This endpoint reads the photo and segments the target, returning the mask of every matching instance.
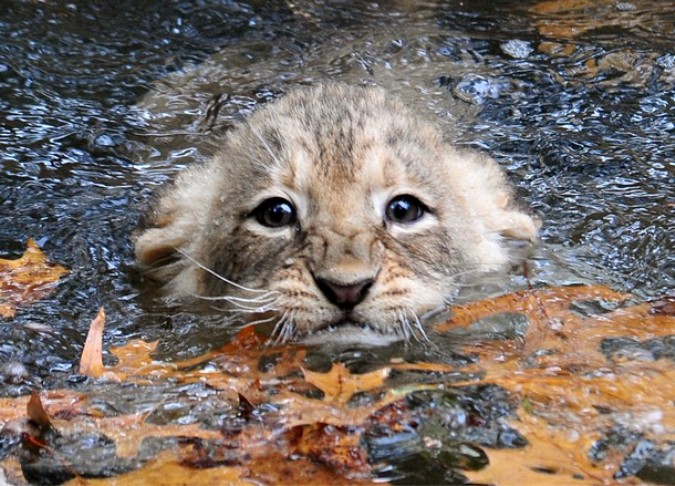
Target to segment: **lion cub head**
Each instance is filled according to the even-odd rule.
[[[496,162],[482,155],[445,144],[435,127],[417,117],[381,89],[329,84],[298,90],[259,110],[223,138],[222,149],[209,163],[189,168],[160,193],[135,241],[137,260],[147,276],[160,281],[171,295],[213,300],[221,306],[253,315],[253,321],[275,321],[275,338],[281,341],[331,335],[351,336],[363,329],[391,338],[419,338],[425,335],[418,316],[443,302],[465,275],[501,269],[510,262],[505,237],[533,241],[538,230],[531,217],[513,206],[511,192]]]

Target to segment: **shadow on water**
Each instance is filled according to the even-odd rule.
[[[456,143],[490,151],[510,173],[524,199],[543,220],[542,248],[531,262],[533,285],[600,282],[647,299],[673,289],[673,233],[675,133],[675,14],[670,1],[590,2],[375,2],[82,1],[42,3],[4,0],[0,29],[0,151],[2,158],[0,185],[0,257],[17,257],[30,236],[71,272],[53,295],[22,310],[13,321],[0,321],[0,362],[25,364],[26,379],[2,385],[3,394],[27,393],[34,385],[53,386],[80,379],[72,374],[91,318],[102,304],[107,310],[106,345],[120,344],[131,338],[157,339],[169,335],[164,354],[189,357],[230,336],[218,319],[197,317],[169,305],[147,303],[135,282],[130,234],[151,192],[187,164],[205,159],[217,145],[217,135],[259,105],[298,85],[329,79],[382,85],[437,120]],[[525,285],[514,276],[513,287]]]

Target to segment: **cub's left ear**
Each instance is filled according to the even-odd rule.
[[[450,160],[456,162],[450,166],[454,177],[461,183],[461,188],[467,199],[467,204],[488,231],[508,238],[533,242],[537,241],[540,222],[518,206],[514,193],[502,170],[494,159],[473,151],[459,151]]]
[[[513,210],[502,212],[499,221],[494,222],[493,230],[505,237],[513,239],[529,241],[534,244],[538,239],[538,233],[541,226],[541,221],[523,212]]]
[[[494,202],[497,210],[487,213],[486,224],[488,229],[507,238],[528,241],[534,244],[538,239],[538,233],[541,226],[541,221],[515,206],[513,201],[514,197],[510,188],[505,186],[495,193]]]

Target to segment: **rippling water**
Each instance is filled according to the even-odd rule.
[[[129,236],[151,191],[187,164],[205,158],[217,144],[217,135],[243,115],[294,86],[329,79],[383,85],[438,121],[452,140],[491,152],[511,174],[523,197],[543,220],[542,247],[532,262],[533,283],[603,282],[646,299],[674,289],[673,236],[675,129],[675,13],[671,1],[413,2],[303,2],[168,1],[74,2],[3,1],[0,22],[0,147],[2,158],[0,185],[0,255],[19,256],[28,237],[34,236],[51,258],[73,270],[53,296],[21,311],[13,321],[0,322],[0,362],[25,362],[31,377],[18,385],[3,385],[5,393],[25,392],[31,384],[69,379],[89,323],[97,308],[104,304],[109,316],[105,343],[118,344],[132,337],[179,337],[165,345],[167,353],[191,354],[213,341],[213,326],[191,315],[148,303],[134,283]],[[35,324],[50,326],[38,333]]]

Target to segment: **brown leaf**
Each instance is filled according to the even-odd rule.
[[[650,314],[657,314],[675,316],[675,293],[668,295],[663,298],[651,303]]]
[[[675,410],[671,404],[675,391],[675,365],[669,360],[625,352],[609,359],[602,351],[602,344],[609,338],[620,338],[634,344],[675,334],[675,316],[653,311],[653,304],[637,305],[594,316],[585,316],[569,310],[573,301],[598,299],[622,301],[622,296],[597,287],[573,287],[565,289],[550,289],[511,294],[491,300],[471,303],[459,307],[452,320],[438,327],[444,329],[468,325],[476,319],[500,312],[519,312],[527,315],[531,325],[522,340],[484,340],[464,346],[463,351],[477,357],[478,361],[463,369],[482,377],[479,383],[494,383],[504,388],[521,401],[518,417],[512,424],[532,444],[524,449],[487,450],[491,466],[483,471],[467,473],[472,482],[496,484],[577,484],[573,476],[585,478],[578,484],[610,484],[624,457],[620,452],[606,454],[601,465],[592,463],[588,454],[591,444],[616,427],[628,428],[656,444],[665,444],[675,438]]]
[[[614,0],[544,0],[536,3],[530,8],[537,19],[535,24],[542,36],[560,39],[572,39],[591,30],[598,28],[598,20],[602,19],[600,26],[607,28],[614,27],[629,27],[635,23],[635,16],[630,12],[624,15],[615,6]]]
[[[133,340],[123,346],[111,348],[110,352],[118,358],[118,363],[114,366],[110,368],[106,368],[105,376],[121,381],[125,381],[130,377],[147,377],[146,381],[155,378],[167,377],[175,372],[176,366],[171,363],[155,363],[151,355],[156,348],[158,341],[148,343],[142,340]]]
[[[297,445],[297,451],[302,454],[328,466],[331,470],[335,470],[339,473],[352,477],[357,476],[367,477],[370,471],[370,467],[367,460],[367,452],[361,438],[362,429],[356,429],[352,427],[337,427],[321,423],[301,427],[302,434]]]
[[[579,301],[599,300],[620,301],[625,300],[628,295],[616,292],[604,286],[570,286],[562,287],[519,291],[492,298],[469,303],[452,307],[452,317],[447,321],[433,327],[436,332],[445,332],[456,327],[465,327],[480,318],[498,313],[515,312],[524,314],[532,321],[541,321],[548,322],[550,318],[559,315],[570,316],[569,307],[572,302]]]
[[[94,479],[89,477],[84,484],[91,485],[108,485],[113,484],[120,486],[153,485],[173,486],[222,484],[233,485],[252,485],[260,483],[247,481],[241,478],[242,472],[241,468],[225,467],[217,467],[202,469],[198,469],[182,465],[172,452],[165,451],[146,463],[143,468],[118,476],[113,479],[109,478]],[[76,478],[65,484],[76,486],[83,484],[82,478]]]
[[[79,370],[81,374],[96,378],[100,377],[104,373],[104,368],[102,358],[102,338],[106,316],[102,306],[98,312],[97,316],[92,320],[81,356]]]
[[[199,423],[182,425],[167,424],[159,425],[146,422],[147,413],[140,413],[131,415],[123,415],[115,417],[100,417],[92,419],[84,418],[79,424],[78,431],[82,433],[89,431],[103,434],[115,440],[117,453],[121,457],[135,457],[143,441],[150,437],[196,437],[207,440],[213,440],[222,438],[220,431],[204,429]]]
[[[292,484],[349,482],[370,473],[363,446],[363,431],[380,422],[396,431],[421,418],[405,407],[404,397],[414,391],[493,383],[507,391],[514,404],[520,403],[517,413],[509,418],[509,424],[527,439],[530,445],[519,449],[487,450],[491,465],[481,471],[465,472],[472,482],[498,484],[612,484],[626,453],[612,449],[594,464],[588,450],[610,431],[624,428],[662,449],[675,439],[675,410],[671,405],[675,390],[675,367],[670,359],[649,357],[649,341],[675,334],[675,318],[652,302],[593,315],[571,311],[572,302],[595,300],[622,302],[626,296],[602,287],[569,287],[521,292],[455,307],[452,320],[437,327],[441,330],[469,326],[477,319],[509,311],[525,315],[531,325],[519,339],[486,339],[470,342],[460,349],[477,360],[466,365],[394,362],[366,374],[353,374],[342,364],[335,364],[327,374],[302,369],[305,350],[299,344],[265,349],[254,334],[244,332],[234,344],[209,355],[178,363],[153,362],[154,343],[134,341],[112,351],[121,361],[103,372],[137,383],[202,383],[218,391],[218,399],[229,407],[236,407],[238,393],[251,401],[243,410],[255,408],[255,413],[241,413],[225,431],[204,429],[198,424],[184,425],[147,423],[145,414],[106,416],[73,394],[43,400],[52,423],[62,432],[74,433],[99,432],[114,440],[120,457],[133,458],[145,437],[182,437],[181,445],[135,472],[119,477],[142,483],[176,473],[180,482],[233,482],[249,476],[259,482]],[[423,383],[407,381],[392,388],[386,380],[391,370],[405,371],[410,380],[419,372]],[[636,353],[607,351],[606,337],[635,344]],[[12,416],[16,402],[26,406],[28,400],[24,398],[0,400],[0,419]],[[185,444],[202,442],[206,461],[201,463]],[[366,400],[352,401],[355,394],[376,391]],[[457,371],[467,376],[467,382],[456,382]],[[324,393],[323,399],[313,398],[316,387]],[[626,478],[622,484],[636,484],[635,478]],[[263,366],[259,362],[268,356],[275,357]]]
[[[81,406],[87,401],[87,396],[83,394],[70,391],[63,390],[61,391],[43,391],[40,395],[40,400],[49,417],[55,417],[59,415],[72,413],[76,414],[81,413]],[[25,417],[30,397],[26,396],[11,398],[0,398],[0,423],[7,423],[13,420],[21,419]]]
[[[64,268],[49,261],[31,237],[28,242],[26,252],[18,259],[10,260],[0,259],[0,316],[7,318],[13,318],[17,306],[26,304],[43,297],[52,291],[60,278],[69,271]]]
[[[347,368],[341,363],[334,363],[332,369],[327,373],[323,373],[313,372],[303,368],[302,371],[307,381],[323,391],[325,396],[324,400],[335,402],[342,404],[346,404],[354,394],[373,390],[382,387],[385,379],[389,376],[390,368],[383,368],[370,372],[362,374],[351,374]]]
[[[41,428],[53,428],[51,421],[44,408],[38,392],[34,391],[31,395],[30,399],[27,405],[27,415],[31,421]]]
[[[247,466],[247,476],[252,478],[254,484],[307,485],[329,485],[336,486],[341,485],[350,486],[363,484],[374,485],[371,478],[355,478],[344,475],[334,469],[317,462],[311,458],[300,457],[290,460],[283,455],[272,452],[266,456],[253,459]]]
[[[471,484],[486,484],[504,486],[540,485],[563,486],[577,485],[582,486],[596,486],[602,484],[606,484],[593,474],[589,476],[584,468],[577,466],[572,449],[561,448],[556,442],[550,442],[532,434],[528,434],[528,446],[516,449],[508,449],[488,450],[489,464],[486,468],[476,471],[466,471],[462,472],[469,478]],[[578,452],[584,449],[578,446]]]

